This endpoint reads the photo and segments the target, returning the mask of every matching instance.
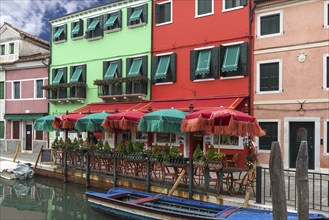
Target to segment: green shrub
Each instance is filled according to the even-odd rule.
[[[207,154],[207,159],[210,161],[214,160],[215,152],[216,154],[215,150],[214,145],[211,144]]]
[[[202,150],[200,144],[197,144],[197,146],[194,151],[193,154],[193,158],[196,160],[202,160],[204,159],[204,155]]]
[[[129,154],[130,153],[134,152],[134,147],[132,142],[130,140],[126,146],[126,148],[125,152]]]

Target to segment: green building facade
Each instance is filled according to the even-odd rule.
[[[152,1],[138,0],[123,0],[70,14],[50,21],[52,30],[51,55],[51,60],[49,72],[49,85],[46,87],[50,104],[49,109],[49,114],[71,112],[90,103],[99,102],[114,102],[132,100],[150,99],[150,81],[151,51]]]

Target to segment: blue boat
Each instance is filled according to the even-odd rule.
[[[273,218],[273,214],[272,211],[221,205],[217,204],[186,199],[144,192],[123,188],[112,188],[106,193],[93,192],[91,191],[85,193],[93,210],[102,213],[121,217],[125,219],[132,219],[137,220],[141,219],[145,220],[168,219],[214,219],[245,220],[249,219],[258,220],[268,220]],[[327,217],[321,214],[310,214],[308,219],[328,219]],[[288,212],[288,220],[297,219],[297,213]]]

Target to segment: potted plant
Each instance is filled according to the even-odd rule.
[[[204,155],[202,150],[200,144],[197,144],[197,145],[193,153],[193,158],[197,163],[201,163],[201,165],[204,161],[205,156]]]

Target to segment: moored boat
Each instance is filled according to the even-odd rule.
[[[273,219],[273,215],[272,211],[221,205],[211,203],[160,195],[123,188],[112,188],[107,193],[91,192],[93,191],[85,192],[92,209],[105,214],[120,216],[126,219],[147,219],[151,220],[160,219],[230,219],[228,220],[247,219],[260,220]],[[310,214],[308,219],[328,219],[327,217],[321,214]],[[288,220],[297,219],[297,213],[288,212]]]

